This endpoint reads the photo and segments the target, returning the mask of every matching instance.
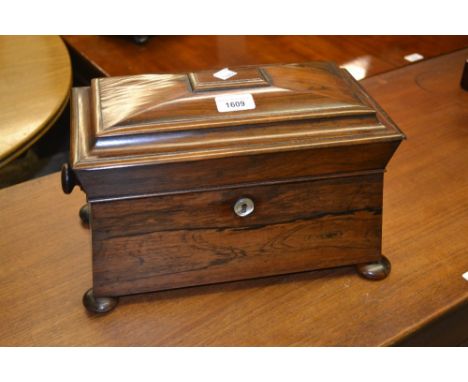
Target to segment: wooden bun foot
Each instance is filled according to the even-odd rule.
[[[110,311],[114,309],[118,303],[118,297],[95,297],[92,288],[84,294],[83,299],[83,304],[89,312],[94,313],[102,314]]]
[[[381,256],[381,259],[376,262],[364,264],[357,265],[356,268],[357,272],[363,277],[370,280],[381,280],[387,277],[391,270],[391,265],[389,260],[385,256]]]
[[[90,217],[90,213],[89,204],[86,204],[82,206],[79,211],[79,216],[81,220],[84,224],[89,225]]]

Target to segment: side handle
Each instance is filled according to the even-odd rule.
[[[62,166],[61,171],[61,179],[62,189],[65,194],[70,194],[75,186],[78,184],[75,175],[73,171],[70,167],[68,163],[64,163]]]

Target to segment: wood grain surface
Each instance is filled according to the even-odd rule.
[[[381,173],[311,181],[226,189],[211,191],[106,202],[91,203],[91,219],[93,250],[93,288],[96,296],[115,296],[197,285],[290,273],[336,266],[367,263],[378,261],[381,253],[381,221],[383,168]],[[233,212],[234,203],[242,197],[249,197],[255,204],[254,214],[240,218]]]
[[[434,343],[441,338],[452,338],[451,344],[462,343],[468,336],[466,320],[453,320],[454,311],[465,310],[468,300],[468,282],[461,277],[468,269],[468,198],[467,145],[468,95],[459,88],[461,73],[468,49],[367,79],[363,84],[408,136],[389,165],[384,184],[383,235],[383,252],[392,262],[393,270],[388,278],[378,283],[360,279],[352,268],[308,272],[285,276],[168,291],[123,298],[117,309],[108,315],[98,317],[89,315],[81,305],[81,296],[91,285],[91,240],[89,231],[80,225],[77,213],[84,200],[84,195],[76,190],[71,196],[62,194],[58,173],[0,191],[0,249],[0,345],[388,345],[399,343],[449,316],[457,326],[456,337],[447,336],[447,330],[432,331],[425,343]]]
[[[403,57],[416,52],[427,58],[468,47],[468,36],[153,36],[146,44],[136,45],[131,38],[112,36],[63,36],[70,49],[74,64],[74,73],[80,82],[88,85],[91,78],[102,76],[112,76],[154,73],[169,73],[218,68],[229,66],[260,64],[301,62],[318,60],[333,61],[348,68],[357,79],[398,68],[410,64]]]
[[[0,131],[1,137],[0,144],[0,167],[12,160],[23,152],[42,136],[52,125],[60,115],[67,103],[71,85],[71,64],[67,50],[62,40],[57,36],[0,36]]]

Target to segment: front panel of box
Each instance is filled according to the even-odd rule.
[[[92,202],[93,277],[94,291],[97,296],[122,295],[294,272],[373,261],[379,259],[381,247],[382,172],[370,170],[367,174],[334,178],[219,189],[109,201]],[[250,200],[251,204],[238,205],[242,200]]]

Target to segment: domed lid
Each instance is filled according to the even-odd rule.
[[[246,155],[337,145],[347,145],[383,140],[401,140],[404,136],[385,114],[346,71],[331,63],[316,62],[302,64],[274,65],[220,69],[184,74],[153,74],[94,79],[90,88],[74,88],[72,107],[72,167],[76,169],[91,169],[198,160],[219,157]]]

